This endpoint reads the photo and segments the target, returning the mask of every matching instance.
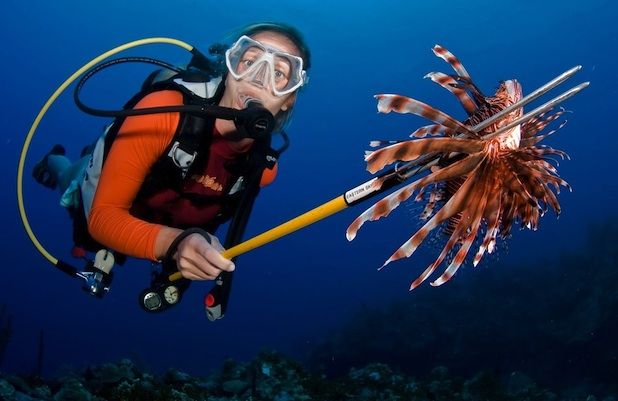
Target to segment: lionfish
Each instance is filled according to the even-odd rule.
[[[545,213],[549,204],[558,216],[560,207],[557,197],[561,185],[571,190],[567,182],[560,178],[554,165],[550,164],[552,157],[569,158],[564,152],[538,143],[563,126],[566,121],[554,130],[544,135],[539,134],[545,127],[564,113],[563,109],[553,113],[544,112],[509,129],[503,128],[524,114],[520,106],[484,128],[476,131],[473,127],[522,99],[522,87],[516,79],[501,82],[494,96],[483,95],[459,60],[445,48],[435,45],[433,53],[452,66],[457,75],[432,72],[425,76],[455,95],[469,117],[462,122],[426,104],[411,98],[390,94],[377,94],[379,112],[412,113],[426,118],[435,123],[418,129],[409,136],[417,139],[401,141],[372,141],[371,146],[386,146],[366,154],[367,170],[373,174],[394,162],[407,162],[431,155],[435,163],[428,174],[385,197],[361,214],[347,229],[347,238],[351,241],[363,223],[385,217],[402,202],[411,197],[417,191],[416,201],[426,200],[425,208],[420,217],[427,222],[387,260],[382,267],[395,260],[411,256],[432,230],[440,228],[448,239],[437,259],[411,284],[410,291],[427,279],[445,259],[450,262],[444,272],[430,285],[437,286],[447,282],[464,262],[478,235],[480,244],[472,263],[477,265],[485,253],[493,253],[498,235],[502,239],[508,236],[515,221],[532,230],[537,230],[539,217]]]

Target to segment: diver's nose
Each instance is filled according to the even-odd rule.
[[[266,85],[267,80],[268,76],[268,70],[267,65],[263,64],[259,66],[259,67],[253,75],[251,81],[254,84],[260,87],[265,87]]]

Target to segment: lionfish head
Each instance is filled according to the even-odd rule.
[[[522,97],[522,91],[521,84],[517,80],[513,79],[514,80],[506,80],[501,82],[495,95],[498,98],[507,106],[515,103],[519,101]]]

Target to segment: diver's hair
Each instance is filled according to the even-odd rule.
[[[308,46],[301,33],[295,28],[288,24],[269,22],[262,22],[249,25],[244,28],[238,36],[246,35],[247,36],[251,36],[258,33],[267,31],[279,33],[291,40],[299,50],[303,61],[303,66],[304,70],[308,71],[311,65],[311,54]]]

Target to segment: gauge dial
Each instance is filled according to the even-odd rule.
[[[168,285],[164,290],[163,295],[166,302],[171,305],[172,304],[176,304],[180,299],[180,292],[179,290],[176,286],[172,285]]]
[[[162,305],[161,297],[154,291],[150,291],[145,293],[142,297],[142,305],[147,311],[151,311],[153,312],[158,310]]]

